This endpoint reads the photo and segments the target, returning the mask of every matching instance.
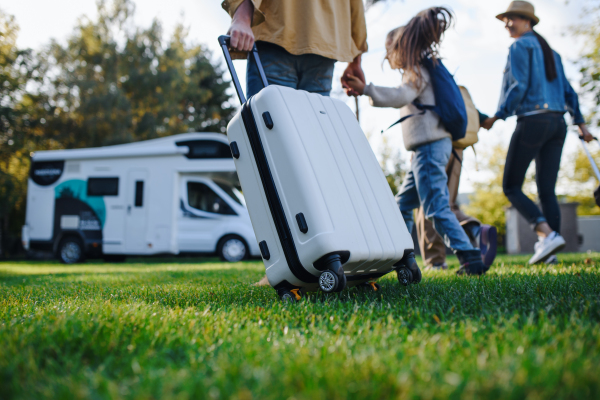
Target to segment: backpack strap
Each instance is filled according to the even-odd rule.
[[[458,161],[462,166],[462,160],[460,156],[458,154],[455,148],[453,147],[452,149],[452,153],[454,156]]]
[[[416,113],[405,116],[401,118],[395,122],[387,128],[381,131],[381,134],[390,129],[396,125],[399,124],[412,117],[425,114],[427,110],[433,110],[435,106],[424,105],[415,101],[412,104],[418,109],[422,112]]]

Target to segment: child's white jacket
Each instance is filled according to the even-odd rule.
[[[371,83],[365,86],[364,94],[370,97],[370,102],[372,106],[379,107],[389,107],[400,108],[400,112],[401,118],[415,113],[415,115],[401,123],[404,143],[407,150],[411,151],[422,145],[440,140],[446,138],[451,138],[451,134],[445,130],[445,128],[439,117],[435,112],[428,110],[422,115],[417,115],[422,112],[412,104],[414,100],[424,105],[436,105],[433,88],[430,82],[430,75],[424,67],[421,72],[423,81],[419,89],[407,79],[407,74],[404,75],[402,85],[396,88],[375,86]]]

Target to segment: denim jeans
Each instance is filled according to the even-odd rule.
[[[547,222],[554,231],[560,232],[561,213],[555,192],[555,187],[560,166],[560,162],[567,131],[566,124],[562,113],[545,113],[519,118],[509,146],[504,172],[503,183],[503,191],[511,203],[525,218],[531,225],[533,230],[540,222]],[[523,193],[522,188],[528,167],[535,158],[536,168],[536,182],[539,198],[543,212]]]
[[[433,221],[436,230],[444,240],[445,244],[456,252],[474,249],[468,237],[450,208],[446,169],[452,149],[452,143],[450,138],[446,138],[422,145],[415,149],[410,169],[397,196],[397,202],[408,229],[411,233],[414,225],[413,210],[422,205],[426,218]]]
[[[256,43],[262,65],[269,84],[284,86],[319,94],[329,96],[332,86],[332,80],[335,60],[314,54],[293,55],[281,47],[270,43],[260,41]],[[258,70],[253,61],[249,61],[247,65],[247,98],[259,92],[263,87]]]

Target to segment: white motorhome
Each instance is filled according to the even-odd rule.
[[[223,135],[212,133],[189,133],[135,143],[95,148],[34,152],[28,184],[26,219],[22,234],[24,248],[34,250],[53,251],[63,263],[81,262],[86,257],[100,257],[116,261],[128,255],[140,255],[192,253],[216,253],[226,261],[236,261],[260,254],[242,194],[236,189],[239,184],[227,138]]]

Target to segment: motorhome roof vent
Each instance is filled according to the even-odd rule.
[[[227,144],[220,141],[212,140],[189,140],[185,141],[176,142],[176,146],[188,146],[189,150],[185,157],[192,159],[219,159],[223,158],[231,160],[232,156],[229,146]]]

